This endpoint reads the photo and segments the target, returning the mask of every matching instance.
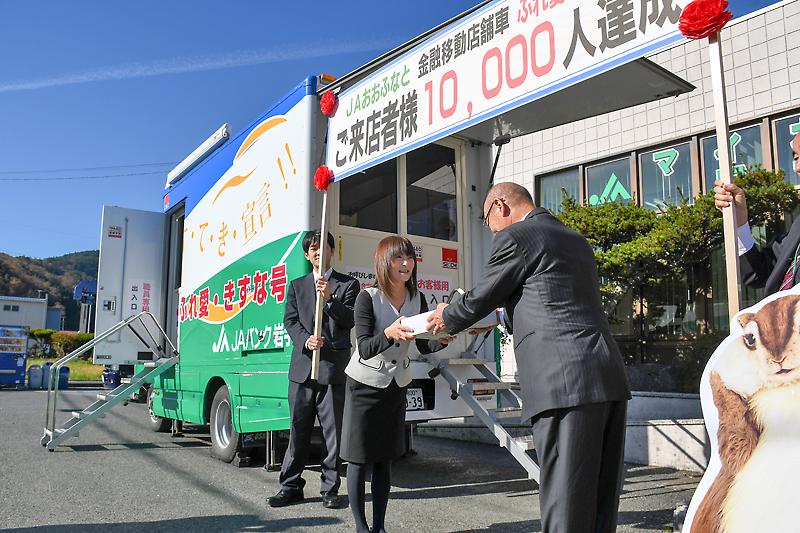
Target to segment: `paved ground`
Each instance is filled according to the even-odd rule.
[[[209,457],[210,439],[207,426],[187,425],[182,439],[150,432],[145,425],[146,407],[140,403],[121,406],[51,453],[39,444],[43,426],[47,392],[2,389],[0,399],[0,530],[57,533],[107,533],[111,524],[114,532],[169,532],[176,531],[219,532],[343,532],[355,530],[349,508],[327,510],[320,505],[318,467],[307,476],[306,502],[277,509],[267,507],[263,499],[279,490],[278,473],[265,470],[262,463],[242,470]],[[390,532],[474,532],[495,533],[540,531],[537,487],[506,451],[495,446],[416,436],[414,446],[419,455],[396,462],[386,525]],[[618,532],[646,532],[671,531],[673,510],[680,501],[688,502],[700,478],[668,469],[627,465]],[[59,423],[67,419],[70,411],[87,407],[99,390],[95,389],[69,389],[59,395]]]

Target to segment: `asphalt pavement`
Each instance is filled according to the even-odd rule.
[[[354,523],[349,508],[324,509],[319,494],[319,468],[314,461],[306,475],[305,501],[281,508],[268,508],[264,498],[279,492],[278,472],[265,470],[263,460],[243,469],[211,458],[208,426],[185,424],[183,437],[174,438],[168,433],[153,433],[146,426],[146,405],[131,403],[116,408],[51,453],[39,444],[45,421],[46,391],[0,389],[0,531],[56,533],[159,532],[354,532]],[[541,532],[537,485],[504,449],[497,446],[419,436],[413,440],[417,455],[397,461],[393,468],[392,491],[387,513],[388,532]],[[630,464],[626,468],[617,532],[671,532],[676,505],[689,501],[700,479],[698,474]],[[102,389],[66,389],[59,394],[58,424],[68,420],[71,411],[86,408]],[[345,478],[340,491],[347,504]]]

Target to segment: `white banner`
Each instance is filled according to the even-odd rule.
[[[329,121],[327,152],[327,164],[337,180],[488,119],[637,58],[682,38],[677,26],[684,0],[606,0],[583,2],[576,0],[498,0],[473,13],[340,94],[338,107]]]

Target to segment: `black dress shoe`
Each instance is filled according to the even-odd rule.
[[[339,495],[332,491],[328,491],[330,492],[322,493],[322,503],[325,508],[337,508],[341,506],[341,501]]]
[[[296,501],[302,501],[304,498],[303,489],[287,488],[281,490],[278,494],[267,499],[268,504],[272,507],[280,507]]]

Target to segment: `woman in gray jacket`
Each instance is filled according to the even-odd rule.
[[[400,323],[402,319],[427,311],[427,303],[417,290],[415,252],[412,244],[407,238],[391,235],[380,242],[375,253],[376,283],[360,293],[355,304],[355,324],[357,347],[346,370],[347,377],[340,457],[348,462],[347,477],[348,496],[356,524],[357,533],[384,533],[384,522],[391,481],[391,461],[402,456],[405,451],[404,429],[406,388],[412,379],[408,350],[410,341],[414,339],[411,328]],[[367,526],[365,510],[365,489],[366,471],[372,465],[373,528]],[[416,340],[419,353],[428,353],[442,349],[453,338],[447,337],[437,340]]]

